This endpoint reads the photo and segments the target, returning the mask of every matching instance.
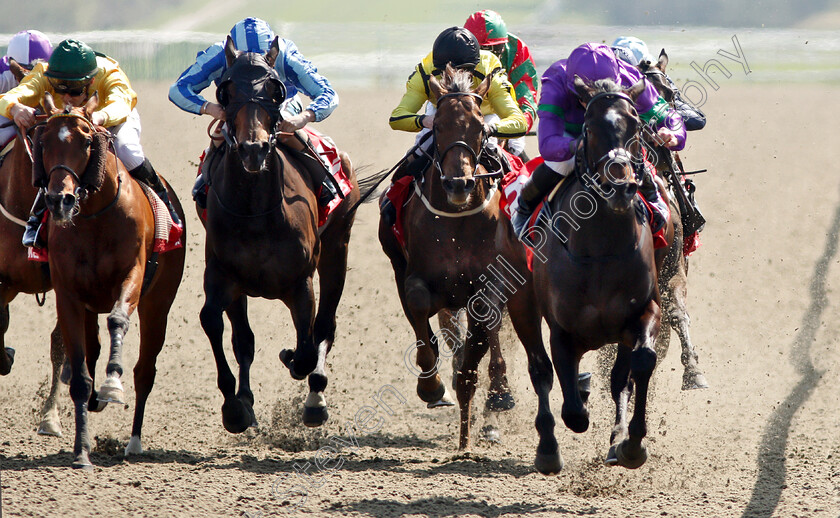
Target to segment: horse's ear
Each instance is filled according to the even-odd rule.
[[[474,94],[475,93],[479,95],[483,98],[486,96],[490,89],[492,82],[493,78],[495,74],[500,72],[500,68],[496,68],[486,75],[485,77],[475,90]]]
[[[584,80],[577,75],[575,75],[574,82],[575,90],[580,100],[586,103],[593,97],[595,93],[595,89],[591,86],[587,84]]]
[[[639,81],[629,88],[622,90],[628,96],[635,102],[639,96],[643,93],[646,87],[645,80],[643,77]]]
[[[445,92],[440,82],[434,75],[429,75],[429,88],[434,98],[439,99]]]
[[[279,55],[279,36],[275,36],[274,40],[273,40],[265,57],[270,67],[274,68],[276,60]]]
[[[56,108],[53,97],[50,92],[45,92],[42,104],[46,113],[44,114],[51,115],[59,110]]]
[[[662,71],[664,73],[669,62],[669,58],[663,47],[660,53],[657,66],[661,72]]]
[[[17,80],[19,84],[28,73],[17,61],[10,57],[9,60],[9,68],[16,80]]]
[[[83,107],[83,111],[87,119],[91,119],[90,118],[93,113],[98,107],[98,103],[99,101],[98,96],[98,92],[94,92],[94,93],[88,100]]]
[[[232,39],[230,36],[227,36],[225,44],[225,53],[226,63],[227,67],[230,67],[238,56],[238,52]]]

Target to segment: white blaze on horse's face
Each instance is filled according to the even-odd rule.
[[[58,138],[63,142],[69,142],[71,136],[71,132],[66,126],[62,126],[64,127],[61,127],[58,133]]]
[[[610,123],[613,127],[617,129],[619,128],[619,124],[621,120],[621,115],[614,109],[609,109],[604,116],[605,120]]]

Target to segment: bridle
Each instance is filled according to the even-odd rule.
[[[633,156],[626,148],[622,147],[613,148],[596,160],[590,160],[588,153],[588,140],[585,121],[581,133],[582,145],[576,152],[576,160],[579,166],[575,168],[582,184],[586,190],[594,191],[605,198],[611,196],[595,181],[599,164],[607,161],[624,165],[631,163],[638,178],[644,164],[643,160]],[[634,106],[634,101],[626,94],[622,92],[599,92],[586,103],[585,115],[596,101],[604,100],[609,101],[624,100]],[[611,183],[617,184],[630,183],[624,181],[609,179]]]
[[[432,161],[440,176],[441,180],[445,179],[441,164],[445,157],[451,150],[459,147],[466,149],[472,158],[474,164],[472,173],[472,177],[477,180],[484,178],[490,178],[502,175],[502,170],[480,174],[477,173],[480,161],[484,154],[484,149],[488,140],[488,135],[482,126],[482,136],[479,150],[477,151],[470,145],[463,140],[458,140],[451,143],[441,152],[437,145],[437,128],[435,125],[432,130],[433,134],[434,149],[435,149]],[[483,100],[482,96],[474,92],[451,92],[442,95],[438,98],[436,106],[445,98],[452,98],[464,96],[470,96],[476,99],[477,106],[480,106]]]
[[[116,152],[113,146],[113,136],[110,132],[104,131],[98,131],[92,122],[86,117],[65,110],[64,112],[60,112],[49,116],[43,124],[47,124],[54,119],[61,118],[72,118],[82,121],[87,125],[94,135],[104,135],[108,141],[108,145],[114,153],[115,170],[117,171],[117,191],[112,201],[107,205],[93,214],[79,214],[80,209],[79,206],[90,195],[90,185],[85,185],[82,181],[81,176],[72,168],[64,164],[57,164],[50,168],[46,175],[47,184],[49,183],[51,176],[55,171],[64,170],[72,176],[77,184],[74,193],[77,198],[77,203],[73,210],[75,214],[85,219],[92,219],[102,214],[116,205],[121,193],[122,178],[117,161]]]

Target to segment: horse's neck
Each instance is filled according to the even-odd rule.
[[[3,158],[3,162],[0,168],[0,201],[7,210],[12,211],[16,215],[25,215],[31,206],[37,191],[32,185],[32,163],[20,138],[16,138],[14,148]]]
[[[618,214],[611,210],[603,197],[595,192],[586,190],[580,182],[576,182],[575,186],[566,193],[559,208],[552,216],[552,224],[554,232],[567,239],[566,244],[567,248],[576,254],[586,256],[599,256],[620,254],[634,247],[640,239],[643,225],[640,221],[636,211],[635,203],[626,213]]]
[[[116,162],[115,156],[109,152],[106,159],[104,178],[101,187],[89,195],[84,201],[80,209],[82,215],[89,215],[94,214],[104,209],[114,202],[122,188],[121,183],[129,180],[126,172],[120,170]]]

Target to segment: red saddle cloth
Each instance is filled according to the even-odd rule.
[[[324,165],[329,165],[331,173],[340,187],[342,193],[345,197],[352,191],[353,187],[342,165],[337,147],[330,137],[326,136],[307,126],[302,129],[309,136],[312,147],[319,155]],[[335,197],[327,206],[318,208],[318,224],[319,228],[325,224],[330,214],[345,200],[341,197]],[[201,174],[201,170],[206,151],[200,157],[197,176]],[[202,221],[206,221],[206,209],[202,209],[199,215]],[[209,186],[204,185],[204,192],[208,194]]]
[[[150,202],[155,221],[155,234],[153,248],[153,252],[163,253],[183,246],[182,236],[183,232],[183,227],[174,224],[168,209],[165,204],[152,189],[142,182],[138,182]],[[28,248],[28,259],[37,262],[48,262],[49,254],[46,248],[33,248]],[[50,213],[46,210],[41,224],[45,226]]]

